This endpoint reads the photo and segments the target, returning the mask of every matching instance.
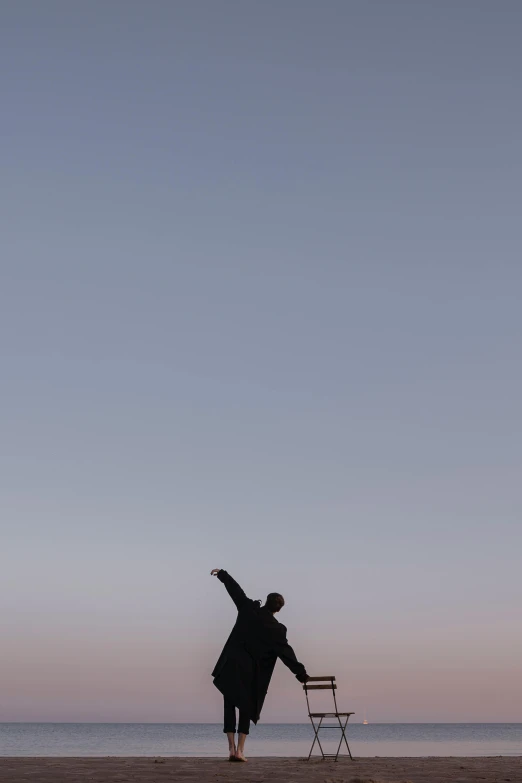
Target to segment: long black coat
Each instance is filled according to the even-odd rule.
[[[221,693],[239,709],[246,712],[254,723],[258,721],[278,656],[296,676],[300,682],[304,682],[307,677],[304,665],[299,663],[292,648],[287,642],[286,627],[277,621],[274,616],[257,601],[250,600],[234,579],[225,570],[220,570],[216,576],[224,584],[238,610],[237,620],[212,673],[214,683]]]

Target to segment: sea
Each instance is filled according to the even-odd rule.
[[[221,725],[196,723],[0,723],[0,756],[89,756],[94,757],[117,756],[200,756],[213,757],[226,755],[226,739],[223,735]],[[348,724],[347,735],[353,757],[483,756],[507,756],[522,755],[522,723],[461,723],[367,724]],[[247,743],[247,756],[265,756],[304,757],[308,755],[314,736],[311,724],[261,724],[253,727]],[[332,752],[340,735],[338,730],[331,730],[323,734],[325,752]]]

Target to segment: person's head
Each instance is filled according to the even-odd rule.
[[[278,593],[270,593],[267,597],[266,601],[265,606],[271,613],[275,613],[279,612],[285,603],[284,599],[282,595]]]

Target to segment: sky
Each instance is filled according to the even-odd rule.
[[[221,721],[221,699],[209,675],[234,621],[234,606],[210,569],[225,567],[254,599],[282,591],[287,602],[281,616],[298,657],[313,675],[337,675],[340,707],[372,722],[522,721],[522,431],[522,248],[520,215],[522,198],[521,5],[517,0],[175,0],[27,0],[2,3],[0,30],[0,107],[2,118],[0,213],[0,616],[1,620],[0,721]],[[307,721],[303,692],[280,662],[262,714],[266,722]]]

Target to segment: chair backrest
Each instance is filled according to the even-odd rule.
[[[327,676],[315,677],[316,676],[308,678],[307,682],[302,685],[305,692],[309,715],[310,713],[310,705],[308,692],[312,690],[331,690],[335,707],[335,712],[338,712],[335,690],[337,689],[336,680],[335,676]]]

